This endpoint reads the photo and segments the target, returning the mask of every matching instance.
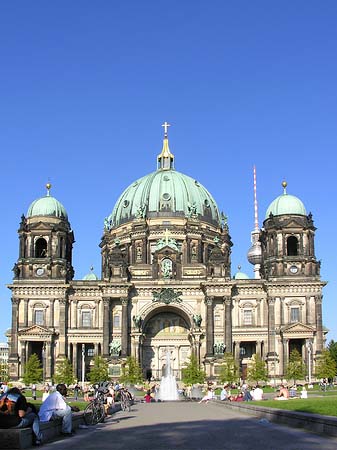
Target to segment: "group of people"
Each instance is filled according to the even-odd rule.
[[[234,401],[238,402],[245,401],[259,401],[263,400],[263,389],[257,384],[254,388],[250,388],[246,383],[243,383],[241,387],[240,392],[236,395],[232,395],[228,385],[224,385],[222,390],[220,394],[220,401]]]
[[[68,436],[72,436],[72,408],[66,403],[67,389],[65,384],[58,384],[53,392],[49,392],[42,404],[38,413],[33,403],[29,403],[18,387],[14,387],[7,390],[0,397],[0,428],[22,428],[31,426],[33,431],[33,439],[35,445],[41,445],[43,438],[40,428],[40,422],[45,422],[57,418],[62,418],[62,434]]]

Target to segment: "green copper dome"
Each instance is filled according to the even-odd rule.
[[[235,276],[234,274],[234,279],[238,280],[249,279],[249,277],[246,273],[242,272],[241,271],[241,266],[238,266],[238,272],[236,272]]]
[[[217,205],[211,194],[196,180],[175,170],[173,166],[173,162],[174,158],[168,147],[168,143],[167,134],[165,134],[162,151],[158,158],[158,169],[155,171],[137,180],[127,187],[118,200],[110,216],[105,219],[105,227],[109,229],[118,226],[123,223],[139,218],[164,217],[162,218],[176,217],[178,216],[195,218],[207,222],[216,226],[220,225],[220,217]]]
[[[99,279],[95,273],[93,272],[93,268],[90,268],[91,272],[85,275],[82,280],[89,281],[95,281],[99,280]]]
[[[52,216],[67,219],[68,217],[67,213],[63,205],[55,198],[51,196],[49,192],[51,185],[47,183],[47,195],[36,200],[32,202],[28,209],[27,217],[40,216]]]
[[[275,216],[291,214],[307,216],[305,207],[303,203],[300,199],[295,196],[287,194],[286,191],[287,183],[283,181],[282,185],[284,189],[284,193],[275,199],[269,206],[266,213],[265,219],[268,219],[271,213]]]

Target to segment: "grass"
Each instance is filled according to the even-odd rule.
[[[286,410],[316,414],[332,416],[337,416],[337,403],[336,399],[329,396],[325,397],[319,397],[304,399],[296,399],[280,401],[270,400],[266,400],[262,402],[251,402],[252,404],[267,407],[278,409]]]

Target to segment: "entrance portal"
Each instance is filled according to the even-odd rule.
[[[185,367],[191,354],[191,344],[189,338],[189,334],[190,328],[186,320],[174,310],[168,310],[163,310],[150,318],[146,324],[144,329],[145,337],[142,350],[143,354],[143,367],[144,375],[147,376],[150,374],[152,379],[160,380],[165,371],[166,365],[167,352],[170,351],[171,371],[172,375],[181,380],[181,369]]]

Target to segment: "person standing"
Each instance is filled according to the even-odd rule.
[[[58,384],[56,387],[56,391],[50,394],[42,404],[40,408],[39,415],[41,422],[47,422],[54,418],[62,418],[62,434],[68,436],[72,436],[72,412],[70,406],[66,403],[65,398],[67,394],[67,389],[65,384]]]
[[[32,409],[28,404],[25,397],[23,396],[18,388],[15,387],[10,389],[0,397],[0,428],[24,428],[32,425],[34,445],[42,445],[42,434],[40,431],[38,416],[34,413]]]
[[[80,387],[78,383],[76,383],[74,387],[74,393],[75,401],[79,400],[78,399],[79,391],[80,391]]]
[[[37,392],[36,384],[33,384],[31,388],[32,394],[33,401],[34,400],[36,400],[36,390]]]

